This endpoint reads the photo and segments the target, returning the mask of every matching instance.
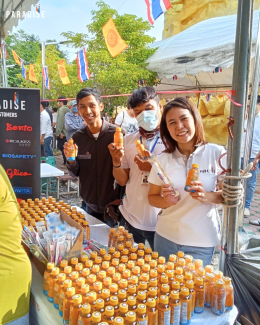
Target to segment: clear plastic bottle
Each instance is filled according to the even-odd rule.
[[[211,306],[212,297],[213,289],[215,285],[215,279],[214,275],[210,273],[206,273],[206,278],[204,283],[205,289],[205,302],[204,306],[210,308]]]
[[[111,325],[114,324],[114,308],[111,306],[107,306],[105,309],[104,321]]]
[[[182,288],[180,293],[181,311],[181,315],[180,324],[183,325],[187,325],[191,323],[191,299],[189,293],[189,289],[187,288]]]
[[[43,291],[43,292],[47,297],[49,284],[49,279],[51,275],[52,270],[55,266],[54,263],[51,262],[47,264],[47,268],[45,272],[44,273]]]
[[[146,305],[144,304],[138,304],[137,309],[136,315],[137,325],[147,325],[148,323],[148,318],[146,309]]]
[[[194,291],[195,289],[195,305],[194,312],[197,313],[202,313],[204,310],[205,294],[205,290],[203,282],[203,279],[199,277],[198,276],[195,280]]]
[[[184,190],[188,192],[190,192],[190,190],[189,190],[192,186],[191,182],[196,181],[198,181],[199,177],[199,165],[197,164],[192,164],[192,168],[189,171],[187,176],[186,183]]]
[[[78,324],[76,325],[90,325],[91,319],[91,308],[89,304],[83,304],[81,308],[81,310],[78,320]]]
[[[158,325],[158,309],[156,307],[156,300],[153,298],[148,298],[147,301],[147,312],[148,320],[147,324],[150,325]]]
[[[169,305],[169,300],[168,296],[162,295],[161,295],[159,300],[158,311],[158,325],[170,325],[171,309]]]
[[[219,316],[223,314],[225,311],[225,302],[226,298],[224,282],[223,280],[217,280],[215,285],[213,289],[212,298],[212,304],[211,309],[213,313]]]
[[[82,299],[81,295],[75,295],[74,294],[73,299],[70,309],[70,314],[69,325],[76,325],[78,324],[78,320],[81,309]]]
[[[234,305],[234,296],[233,287],[231,283],[231,278],[227,277],[223,277],[223,280],[225,284],[226,297],[225,304],[225,311],[228,312],[232,310]]]
[[[170,323],[173,325],[180,325],[181,307],[181,303],[179,299],[179,292],[177,291],[171,291],[169,302],[169,304],[171,308],[171,319]]]

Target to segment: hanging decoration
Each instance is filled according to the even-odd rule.
[[[65,60],[62,60],[57,63],[58,65],[58,70],[61,80],[64,85],[66,85],[70,84],[70,81],[68,77],[65,65]]]
[[[27,72],[24,65],[24,62],[21,58],[20,63],[22,70],[22,77],[25,79],[27,79]]]
[[[108,50],[112,57],[115,57],[125,50],[128,46],[125,42],[121,37],[116,27],[112,18],[110,18],[106,24],[102,27],[103,37],[104,35],[106,45]]]
[[[170,0],[145,0],[147,6],[147,10],[148,18],[149,22],[153,25],[156,19],[169,9],[170,9],[171,5]]]
[[[18,65],[21,65],[20,60],[18,56],[15,51],[11,50],[13,57],[15,61]]]
[[[50,85],[50,81],[48,75],[48,68],[46,65],[44,68],[43,66],[42,73],[43,76],[45,87],[48,91],[49,90],[51,89]]]
[[[86,54],[85,48],[84,48],[78,52],[77,55],[78,74],[78,77],[81,83],[85,81],[90,79],[91,78],[88,67],[87,55]]]
[[[142,86],[146,86],[146,82],[145,79],[142,79],[138,81],[138,85],[144,87]]]
[[[34,64],[30,64],[29,67],[29,80],[35,83],[38,83],[37,79],[35,75],[34,68]]]
[[[213,73],[217,73],[222,72],[222,68],[218,67],[216,67],[213,72]]]
[[[175,76],[174,74],[173,78],[173,82],[174,81],[178,79],[176,74]]]

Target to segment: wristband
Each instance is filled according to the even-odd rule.
[[[115,166],[113,165],[114,168],[120,168],[121,166],[121,162],[119,166]]]

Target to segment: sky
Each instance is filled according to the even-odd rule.
[[[27,18],[20,20],[17,27],[13,28],[13,33],[22,28],[27,33],[39,36],[40,40],[44,41],[48,39],[54,39],[57,41],[61,41],[65,39],[60,34],[63,32],[71,31],[79,33],[87,33],[86,25],[90,24],[92,19],[91,11],[97,9],[96,0],[41,0],[37,3],[40,4],[41,16],[44,10],[44,17],[36,18]],[[147,20],[147,8],[144,0],[103,0],[112,8],[118,10],[118,14],[132,14]],[[164,27],[164,17],[162,14],[155,22],[154,26],[149,33],[150,36],[155,37],[157,41],[161,40]],[[72,60],[76,58],[76,49],[74,49],[65,45],[61,45],[60,49],[67,51],[69,56],[69,59]],[[31,10],[35,12],[35,7],[32,6]]]

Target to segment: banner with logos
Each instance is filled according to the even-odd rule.
[[[1,132],[0,143],[0,162],[6,171],[18,200],[30,198],[34,199],[40,197],[41,182],[40,173],[40,147],[40,89],[0,88],[0,128]]]

